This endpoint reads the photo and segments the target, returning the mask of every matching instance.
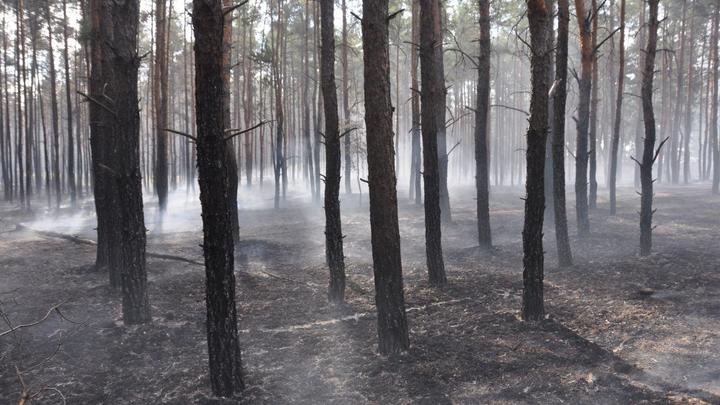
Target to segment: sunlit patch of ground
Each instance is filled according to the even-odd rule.
[[[450,285],[439,291],[429,287],[425,277],[423,209],[401,198],[400,217],[406,294],[412,349],[393,360],[377,356],[367,195],[359,207],[357,196],[341,196],[348,282],[346,307],[327,306],[322,207],[297,194],[278,211],[273,210],[270,183],[263,191],[240,189],[241,242],[237,246],[238,303],[247,387],[242,403],[684,403],[717,402],[720,391],[719,323],[720,305],[720,218],[717,214],[720,198],[710,196],[707,185],[658,189],[654,256],[638,258],[637,196],[632,189],[620,189],[619,215],[610,219],[603,199],[592,216],[593,235],[584,240],[573,240],[576,266],[557,269],[552,226],[546,228],[546,292],[548,320],[536,325],[517,320],[521,288],[522,189],[495,189],[491,200],[495,250],[487,253],[476,248],[473,189],[466,186],[453,190],[453,223],[443,227],[444,249]],[[209,403],[204,317],[204,269],[191,263],[150,258],[148,264],[150,296],[153,307],[153,324],[125,328],[120,321],[120,296],[107,288],[107,276],[93,268],[94,247],[14,228],[17,222],[35,229],[94,238],[92,204],[86,204],[82,212],[58,217],[37,210],[34,218],[22,215],[15,207],[3,206],[0,213],[0,302],[15,324],[41,319],[51,305],[63,302],[62,317],[53,315],[35,327],[0,338],[0,403],[18,402],[20,387],[14,366],[27,371],[26,382],[32,389],[57,388],[72,403]],[[194,196],[178,190],[161,225],[152,200],[146,206],[149,251],[202,261],[200,209]],[[58,403],[58,395],[48,390],[39,403]],[[574,235],[574,211],[569,201],[569,220]]]

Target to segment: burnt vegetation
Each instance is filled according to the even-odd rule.
[[[720,403],[718,303],[720,299],[720,216],[720,145],[718,137],[720,0],[270,0],[12,0],[0,8],[0,403],[85,403]]]

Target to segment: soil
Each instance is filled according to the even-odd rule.
[[[423,209],[400,197],[400,216],[406,301],[412,349],[391,359],[377,354],[367,197],[341,195],[349,282],[346,306],[336,307],[327,304],[322,207],[306,196],[289,199],[279,211],[271,209],[271,190],[240,190],[241,241],[237,247],[237,296],[247,390],[239,398],[220,400],[210,396],[205,335],[204,268],[193,261],[202,262],[200,213],[196,198],[176,191],[162,227],[156,222],[153,202],[147,205],[148,252],[190,259],[182,261],[154,256],[148,258],[149,290],[153,315],[152,324],[125,327],[120,318],[120,295],[108,287],[107,275],[94,269],[95,247],[83,241],[94,239],[92,203],[88,200],[80,211],[30,216],[7,204],[0,207],[0,306],[12,324],[32,323],[44,317],[53,305],[63,304],[39,324],[0,337],[0,403],[18,403],[23,386],[18,377],[19,369],[28,392],[38,394],[30,403],[57,404],[65,397],[68,404],[307,403],[447,404],[454,403],[577,403],[609,404],[720,403],[720,216],[720,197],[712,196],[707,185],[657,189],[653,256],[638,257],[638,197],[630,187],[619,190],[618,215],[610,218],[604,199],[591,214],[592,236],[579,240],[572,234],[575,266],[558,269],[552,226],[546,226],[546,321],[528,324],[518,319],[522,285],[522,189],[494,188],[492,197],[493,251],[477,249],[472,187],[453,189],[453,223],[444,225],[443,236],[449,287],[439,290],[428,286],[425,264]]]

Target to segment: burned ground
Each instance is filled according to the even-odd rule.
[[[425,277],[423,209],[401,199],[400,215],[406,300],[412,348],[408,353],[389,359],[377,355],[367,199],[359,206],[357,196],[341,196],[349,283],[345,307],[327,305],[322,208],[304,199],[291,200],[279,212],[245,200],[241,189],[241,241],[237,247],[238,304],[244,365],[248,386],[240,403],[720,403],[720,325],[720,216],[716,215],[720,198],[711,196],[706,186],[658,188],[654,255],[643,259],[638,256],[638,198],[631,189],[621,189],[618,216],[609,218],[604,200],[592,214],[592,235],[582,241],[572,237],[576,266],[557,269],[552,226],[546,233],[546,321],[535,324],[518,320],[522,285],[522,205],[520,189],[493,189],[491,213],[496,248],[489,252],[476,249],[473,193],[471,188],[459,188],[452,193],[454,223],[445,226],[443,235],[449,286],[441,290],[431,289]],[[3,206],[0,239],[0,299],[4,310],[15,325],[41,319],[54,304],[63,303],[60,314],[52,313],[43,323],[0,337],[0,403],[17,403],[22,387],[15,368],[28,370],[23,381],[33,393],[46,388],[34,403],[60,403],[59,389],[70,404],[111,403],[235,403],[210,399],[204,321],[204,268],[193,263],[148,257],[148,268],[153,324],[129,327],[122,326],[119,294],[108,289],[106,275],[94,269],[94,246],[18,228],[16,224],[94,239],[91,215],[29,218],[11,206]],[[196,202],[183,196],[172,202],[163,229],[149,219],[148,251],[201,261],[201,223]]]

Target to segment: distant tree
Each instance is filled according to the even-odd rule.
[[[488,142],[490,90],[491,44],[490,33],[491,29],[490,18],[490,0],[479,0],[480,52],[478,60],[477,98],[475,116],[475,154],[476,176],[475,180],[477,197],[476,201],[478,236],[479,246],[487,248],[492,246],[489,207],[489,161]]]
[[[446,141],[440,134],[445,132],[445,86],[442,65],[443,61],[442,54],[441,10],[439,0],[420,0],[420,35],[421,89],[421,118],[423,149],[423,162],[425,225],[426,255],[430,284],[441,286],[447,283],[442,251],[441,224],[441,196],[442,192],[440,160],[437,143]]]
[[[405,311],[397,204],[396,181],[393,158],[394,152],[393,144],[391,90],[389,71],[389,31],[388,0],[363,0],[362,34],[363,42],[365,116],[367,143],[368,179],[369,186],[371,235],[375,288],[375,296],[378,315],[377,323],[379,340],[378,350],[383,354],[392,354],[407,350],[409,346],[408,329]]]
[[[192,19],[195,35],[195,79],[197,122],[197,161],[202,211],[206,278],[207,332],[210,377],[213,394],[228,397],[240,392],[244,387],[241,364],[241,354],[237,326],[237,314],[235,299],[234,248],[229,201],[229,173],[231,169],[227,160],[223,92],[225,87],[223,70],[224,20],[221,0],[193,0]]]
[[[168,143],[166,130],[167,126],[168,108],[168,37],[167,0],[155,0],[155,42],[153,76],[153,87],[155,135],[156,139],[154,181],[161,214],[165,212],[167,206],[168,190]]]
[[[410,199],[414,199],[416,205],[422,204],[421,171],[422,160],[421,153],[421,126],[420,99],[418,75],[418,55],[420,38],[419,21],[419,0],[411,0],[412,4],[411,38],[412,42],[411,65],[411,84],[412,88],[411,101],[412,144],[411,157],[410,188]]]
[[[522,319],[530,321],[542,320],[544,316],[543,287],[544,267],[543,234],[544,206],[545,202],[544,187],[544,171],[548,126],[548,96],[549,86],[547,80],[551,63],[547,24],[551,24],[551,12],[545,0],[527,0],[527,15],[530,29],[531,59],[531,82],[532,88],[530,106],[529,128],[527,134],[527,149],[526,156],[527,164],[525,214],[523,234],[523,280],[524,284],[522,306]]]
[[[720,0],[716,0],[712,25],[711,43],[713,59],[712,64],[712,78],[711,91],[712,97],[710,123],[710,136],[712,144],[712,158],[713,168],[712,191],[714,195],[720,193],[720,146],[718,136],[718,78],[720,74],[720,53],[718,47],[720,20]]]
[[[569,0],[558,0],[558,24],[555,63],[555,89],[552,95],[554,120],[552,137],[553,171],[553,199],[556,241],[559,265],[563,267],[572,265],[572,256],[568,233],[565,187],[565,126],[566,116],[568,49],[569,23]]]
[[[63,53],[65,81],[65,88],[67,115],[66,113],[67,123],[67,140],[68,144],[67,153],[67,164],[68,174],[67,172],[68,186],[72,205],[75,206],[77,202],[77,194],[75,174],[75,150],[74,145],[75,141],[73,135],[73,116],[71,95],[69,49],[68,41],[70,36],[67,12],[67,0],[62,0],[63,12],[63,38],[64,42]]]
[[[45,2],[45,15],[48,31],[48,64],[50,87],[50,95],[51,119],[53,135],[53,153],[52,162],[55,198],[55,209],[59,210],[62,195],[59,159],[59,150],[60,136],[57,91],[57,78],[54,55],[52,13],[50,7],[50,1]],[[47,190],[48,194],[51,191]]]
[[[617,172],[621,125],[622,121],[622,112],[625,74],[625,53],[624,49],[625,43],[625,20],[626,4],[625,0],[621,0],[620,11],[620,34],[618,50],[619,54],[619,64],[615,113],[611,143],[611,153],[609,175],[609,183],[610,215],[616,215],[616,192]]]
[[[326,240],[326,259],[330,272],[330,280],[328,294],[329,300],[334,303],[340,303],[344,301],[345,278],[345,271],[339,197],[341,161],[340,139],[338,119],[337,91],[335,83],[335,43],[334,20],[334,0],[321,0],[321,59],[320,63],[322,95],[324,103],[326,164],[324,205],[326,222],[325,232]]]
[[[592,71],[594,56],[592,44],[592,34],[591,29],[592,19],[596,18],[595,9],[588,11],[585,5],[585,0],[575,0],[577,20],[580,35],[581,55],[581,73],[578,79],[579,93],[578,117],[576,121],[577,135],[575,159],[576,177],[575,181],[576,207],[578,233],[581,237],[590,233],[590,227],[588,205],[588,165],[589,153],[588,149],[589,135],[589,123],[592,83]]]
[[[649,12],[647,43],[645,54],[642,82],[643,119],[645,123],[645,135],[642,162],[637,162],[640,166],[642,191],[641,196],[640,229],[640,252],[642,256],[650,255],[652,247],[653,187],[653,166],[666,138],[655,151],[656,133],[656,126],[652,100],[653,94],[653,84],[655,69],[655,59],[657,48],[657,32],[659,24],[658,17],[658,6],[659,0],[648,0]]]

